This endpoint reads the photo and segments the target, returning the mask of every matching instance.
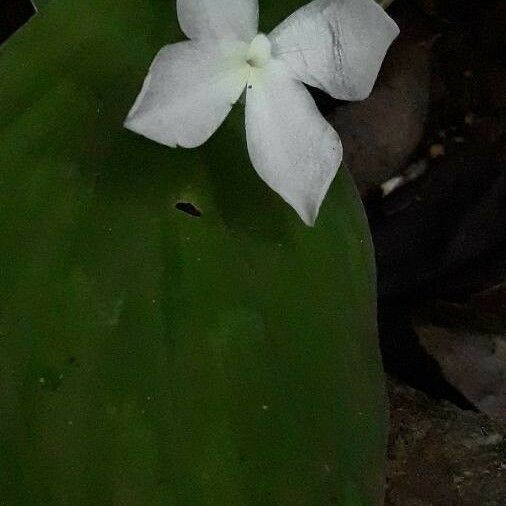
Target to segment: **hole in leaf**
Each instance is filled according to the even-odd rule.
[[[202,216],[202,212],[195,206],[191,203],[183,202],[178,202],[175,206],[177,210],[181,211],[191,216],[196,217],[200,217]]]

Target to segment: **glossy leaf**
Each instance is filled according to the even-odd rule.
[[[210,142],[196,150],[170,150],[123,129],[121,124],[139,89],[152,58],[164,43],[181,39],[173,0],[54,0],[0,49],[0,497],[6,506],[89,505],[375,505],[380,504],[385,436],[383,381],[378,353],[375,319],[375,276],[370,241],[362,207],[349,176],[343,170],[332,186],[314,230],[303,225],[295,213],[258,178],[250,164],[245,146],[243,106],[238,106]],[[262,29],[266,32],[304,2],[260,2]]]

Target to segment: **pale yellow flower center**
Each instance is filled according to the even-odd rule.
[[[251,67],[256,68],[261,68],[265,66],[271,57],[271,43],[266,35],[262,34],[257,34],[251,43],[249,49],[247,53],[247,62]]]

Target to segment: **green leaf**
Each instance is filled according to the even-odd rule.
[[[139,89],[153,56],[163,44],[180,39],[174,0],[54,0],[0,49],[0,437],[0,497],[7,506],[156,505],[380,505],[385,439],[384,394],[375,323],[375,276],[371,245],[363,209],[348,173],[342,170],[325,201],[316,229],[309,228],[254,174],[245,149],[243,107],[237,106],[222,128],[204,147],[194,150],[170,150],[123,129],[121,124]],[[262,30],[268,31],[304,1],[261,2]],[[180,202],[192,204],[203,213],[193,218],[175,207]]]

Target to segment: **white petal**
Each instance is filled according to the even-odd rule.
[[[248,84],[246,106],[246,126],[248,149],[253,166],[264,181],[295,209],[306,224],[313,225],[317,217],[320,206],[342,161],[342,146],[337,134],[320,114],[310,94],[303,84],[293,79],[284,64],[272,59],[265,68],[253,71]]]
[[[249,43],[256,36],[258,29],[258,0],[177,0],[177,9],[179,22],[182,30],[190,39],[199,40],[234,38],[242,40]]]
[[[189,148],[201,145],[214,133],[224,120],[244,89],[249,71],[244,59],[248,49],[246,44],[237,41],[208,44],[187,41],[164,47],[155,58],[144,84],[143,88],[125,122],[126,127],[155,141],[173,147],[180,146]]]
[[[335,98],[343,100],[361,100],[369,96],[389,46],[400,32],[397,25],[374,0],[316,0],[298,10],[278,26],[269,36],[273,46],[273,55],[285,61],[299,79],[309,85],[320,88]]]

